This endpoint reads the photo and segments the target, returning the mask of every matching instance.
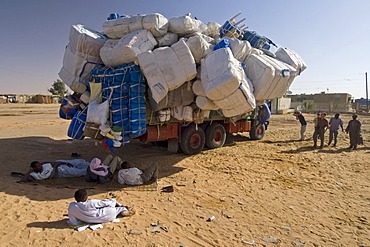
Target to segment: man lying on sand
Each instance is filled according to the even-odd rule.
[[[21,182],[31,181],[36,180],[41,180],[55,178],[78,177],[86,175],[87,168],[89,167],[89,163],[82,159],[75,159],[73,160],[58,160],[55,162],[43,162],[35,161],[31,162],[30,166],[30,170],[24,175],[20,181]]]
[[[73,226],[79,225],[83,222],[88,223],[106,223],[114,220],[117,216],[121,216],[126,217],[135,214],[135,211],[131,208],[123,206],[114,199],[94,200],[88,200],[88,192],[84,189],[80,189],[75,192],[74,197],[76,201],[69,204],[68,211],[68,215],[69,219],[68,223]]]
[[[135,167],[130,167],[130,166],[127,162],[123,162],[121,166],[122,169],[118,171],[118,183],[119,183],[123,185],[141,185],[150,181],[154,182],[157,180],[158,174],[158,167],[157,163],[155,163],[143,170],[140,169]]]

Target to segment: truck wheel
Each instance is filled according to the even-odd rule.
[[[198,128],[197,130],[195,125],[190,125],[183,130],[181,135],[181,139],[180,146],[182,151],[186,154],[191,155],[200,153],[203,149],[205,144],[205,134],[202,128]]]
[[[207,128],[206,133],[206,138],[205,143],[206,141],[206,146],[211,149],[218,148],[222,147],[224,144],[226,140],[226,131],[223,125],[222,125],[218,123],[213,123]]]
[[[263,139],[263,138],[265,134],[265,125],[263,124],[261,125],[253,125],[250,131],[250,139],[255,140],[259,140]]]
[[[178,151],[179,142],[178,144],[178,138],[173,138],[175,139],[170,139],[166,142],[168,142],[167,149],[170,152],[177,153]]]

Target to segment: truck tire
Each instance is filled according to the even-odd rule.
[[[263,139],[263,138],[265,134],[265,125],[263,124],[261,125],[253,125],[250,131],[250,139],[255,140],[259,140]]]
[[[167,147],[167,151],[174,153],[177,153],[178,151],[179,144],[178,142],[178,138],[173,138],[175,139],[170,139],[166,142],[168,143]]]
[[[202,128],[198,128],[197,130],[195,125],[189,125],[182,131],[181,138],[180,147],[182,151],[186,154],[191,155],[200,153],[203,149],[205,144],[205,134]]]
[[[205,142],[207,147],[211,149],[218,148],[222,147],[224,144],[226,140],[226,131],[223,125],[222,125],[218,123],[213,123],[207,128],[206,133],[206,137]]]

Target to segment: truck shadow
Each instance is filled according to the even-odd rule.
[[[60,159],[76,159],[70,155],[76,153],[82,155],[77,159],[83,159],[90,162],[95,156],[102,159],[109,153],[100,144],[96,144],[95,140],[91,139],[86,139],[81,141],[75,140],[56,140],[46,137],[22,137],[16,138],[0,139],[0,143],[2,167],[0,174],[2,181],[0,185],[0,191],[13,195],[25,196],[32,200],[42,201],[46,200],[50,201],[71,198],[73,193],[71,189],[75,190],[75,183],[78,187],[80,181],[81,186],[90,186],[95,189],[88,193],[92,195],[100,193],[103,191],[118,191],[126,188],[97,186],[95,183],[86,183],[83,177],[79,178],[65,179],[52,179],[38,183],[18,183],[20,178],[10,176],[11,172],[17,172],[26,173],[29,169],[30,162],[34,160],[45,161],[54,161]],[[124,160],[129,162],[131,167],[145,168],[155,162],[158,164],[158,179],[178,173],[186,168],[177,164],[188,157],[181,153],[171,153],[167,151],[165,147],[154,145],[150,147],[142,144],[135,139],[133,142],[117,149],[113,155],[118,155]],[[39,191],[40,186],[47,187]],[[58,188],[58,192],[54,191]]]

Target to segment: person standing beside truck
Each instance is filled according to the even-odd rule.
[[[339,128],[343,129],[342,130],[343,133],[344,131],[343,126],[343,122],[339,117],[339,113],[336,113],[334,117],[332,117],[329,121],[329,140],[328,145],[330,145],[334,138],[334,142],[332,146],[335,147],[337,143],[337,140]]]
[[[304,116],[303,115],[300,111],[298,111],[294,113],[294,116],[295,114],[297,121],[298,119],[301,125],[300,134],[300,139],[301,141],[305,140],[305,134],[307,126],[307,123]]]
[[[317,148],[317,142],[318,136],[320,139],[320,149],[322,149],[324,144],[324,136],[325,132],[328,127],[328,122],[325,117],[326,117],[326,113],[321,113],[320,116],[320,118],[318,118],[317,125],[316,130],[317,128],[317,134],[314,133],[314,144],[313,148]]]

